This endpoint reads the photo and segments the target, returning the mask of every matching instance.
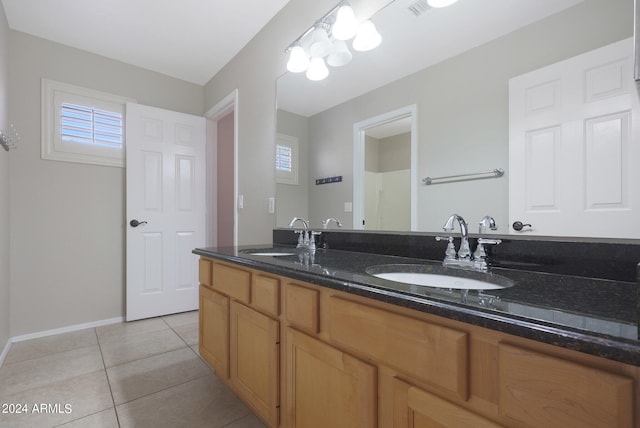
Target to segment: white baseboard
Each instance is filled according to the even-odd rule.
[[[85,329],[98,327],[111,324],[119,323],[124,321],[123,316],[114,318],[73,325],[39,332],[16,336],[11,339],[12,343],[38,338],[71,332]]]
[[[121,317],[117,317],[115,318],[101,320],[64,327],[16,336],[9,339],[0,355],[0,366],[1,368],[12,344],[18,342],[65,333],[91,328],[123,322],[125,318]]]

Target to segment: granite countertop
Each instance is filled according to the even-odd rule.
[[[629,364],[640,366],[640,341],[638,337],[638,285],[633,282],[618,281],[500,268],[493,268],[490,275],[443,267],[440,262],[410,258],[350,251],[318,249],[312,252],[285,245],[251,246],[195,249],[192,253],[230,262],[299,280],[436,315]],[[512,287],[496,290],[476,291],[449,290],[418,286],[380,279],[367,273],[368,268],[387,264],[420,265],[421,270],[470,278],[480,276],[491,281],[504,281],[504,277],[514,282]],[[268,256],[251,254],[258,252],[287,253],[291,255]]]

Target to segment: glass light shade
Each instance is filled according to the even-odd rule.
[[[353,46],[354,50],[359,51],[366,51],[371,50],[375,48],[380,44],[382,40],[381,35],[377,31],[374,24],[369,20],[362,22],[359,26],[358,31],[354,40],[353,41]]]
[[[309,59],[304,50],[305,49],[298,45],[291,48],[289,59],[287,63],[287,70],[291,72],[297,73],[305,71],[309,68],[310,63]]]
[[[309,80],[316,81],[322,80],[328,76],[329,71],[325,64],[324,59],[320,57],[312,57],[310,62],[310,66],[306,72],[306,76]]]
[[[427,0],[427,2],[431,7],[436,8],[440,8],[449,6],[457,2],[457,0]]]
[[[309,46],[309,52],[312,57],[324,57],[328,55],[331,51],[332,47],[332,43],[329,39],[327,32],[322,28],[316,28],[311,34],[311,42]]]
[[[355,16],[352,8],[348,5],[344,5],[339,8],[336,14],[336,20],[332,27],[332,36],[338,40],[348,40],[354,37],[358,29],[358,22]]]
[[[333,67],[339,67],[345,65],[350,62],[352,58],[352,54],[349,50],[347,46],[345,41],[341,40],[333,40],[333,49],[331,53],[327,56],[326,60],[327,64]]]

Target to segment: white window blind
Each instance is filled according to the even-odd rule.
[[[275,162],[276,178],[276,182],[281,184],[298,185],[298,158],[299,142],[298,138],[282,134],[277,135]]]
[[[276,171],[291,172],[292,170],[292,148],[288,146],[284,146],[279,144],[276,147]]]
[[[61,104],[61,137],[63,141],[90,144],[95,144],[121,148],[123,145],[123,121],[122,114],[96,109],[89,107],[66,103]]]

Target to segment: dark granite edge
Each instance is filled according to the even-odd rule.
[[[311,272],[298,271],[285,267],[242,257],[214,252],[203,249],[195,249],[192,253],[229,262],[325,287],[361,296],[453,320],[521,337],[636,366],[640,366],[640,343],[610,336],[592,333],[513,315],[495,313],[439,300],[406,295],[389,290],[367,286],[366,284],[351,283]]]

